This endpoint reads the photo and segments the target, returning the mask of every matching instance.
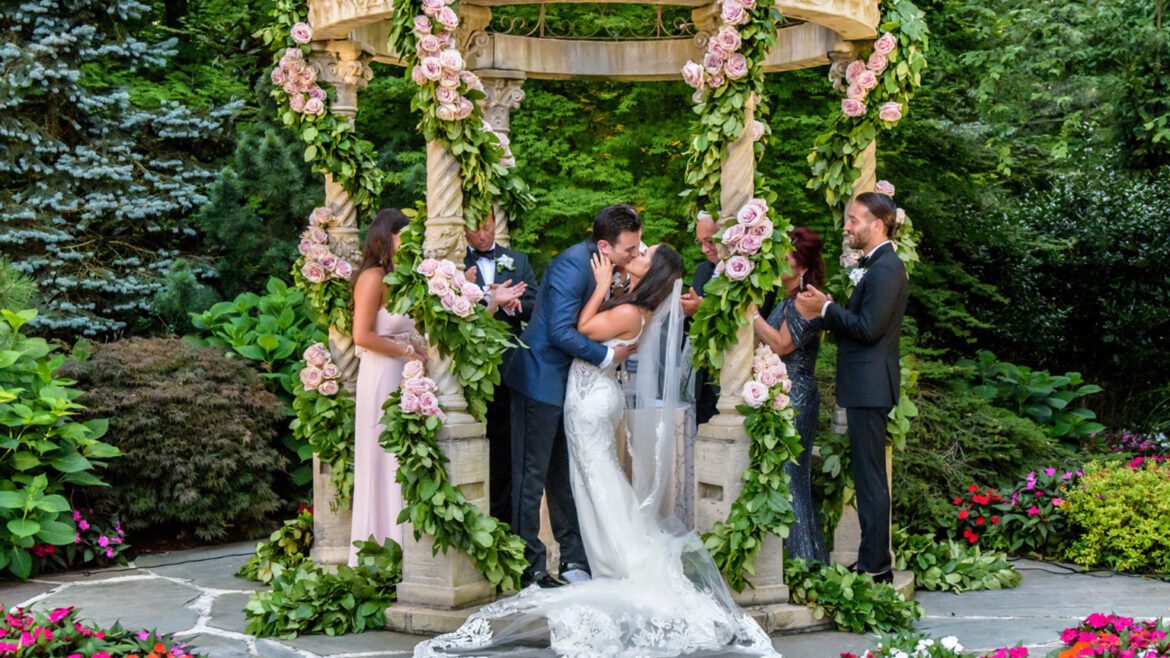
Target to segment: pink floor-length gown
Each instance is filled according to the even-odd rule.
[[[405,358],[387,356],[358,347],[359,366],[355,406],[355,450],[354,463],[355,475],[349,565],[356,566],[357,550],[351,542],[367,540],[372,534],[380,544],[388,538],[402,544],[403,530],[396,520],[403,507],[401,487],[396,481],[397,459],[380,445],[379,438],[384,428],[380,421],[383,415],[382,406],[391,393],[398,388],[405,363]],[[415,322],[408,317],[391,313],[383,308],[378,311],[375,323],[376,334],[406,345]]]

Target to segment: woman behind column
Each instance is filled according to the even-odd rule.
[[[787,257],[792,273],[781,278],[784,294],[784,300],[776,306],[766,321],[757,313],[752,320],[757,337],[768,345],[785,363],[792,385],[790,394],[792,407],[797,411],[795,423],[803,449],[796,462],[786,464],[785,470],[789,477],[796,522],[784,544],[786,556],[828,562],[828,555],[820,522],[811,492],[812,450],[817,429],[820,401],[815,379],[815,366],[820,345],[821,319],[806,320],[796,311],[795,298],[802,281],[819,289],[823,288],[824,264],[822,255],[823,241],[819,234],[801,226],[790,233],[793,249]]]
[[[349,565],[356,565],[356,551],[351,542],[373,538],[381,544],[388,538],[401,544],[403,532],[396,519],[403,507],[401,488],[396,481],[397,460],[378,443],[384,427],[380,422],[383,415],[382,405],[400,383],[404,366],[410,360],[424,358],[425,349],[415,333],[413,319],[387,311],[387,289],[382,279],[394,268],[393,259],[400,243],[399,233],[410,221],[399,209],[386,209],[379,212],[367,230],[360,267],[355,275],[354,296],[353,338],[360,361],[355,399],[355,472]]]

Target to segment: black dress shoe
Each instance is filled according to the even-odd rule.
[[[882,573],[876,574],[871,574],[872,579],[873,577],[874,582],[879,584],[883,583],[888,584],[892,584],[893,580],[893,570],[889,570]]]
[[[585,563],[569,562],[564,562],[560,562],[558,573],[560,574],[564,574],[569,571],[576,570],[582,571],[591,576],[591,571],[589,565]]]
[[[522,574],[520,583],[522,589],[526,588],[533,584],[545,589],[560,587],[565,585],[564,582],[555,578],[546,572],[542,571]]]

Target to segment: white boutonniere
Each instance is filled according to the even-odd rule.
[[[497,273],[505,271],[511,271],[515,269],[514,260],[508,255],[504,254],[499,256],[496,261],[496,267]]]
[[[859,285],[867,271],[868,268],[859,268],[852,269],[849,273],[849,278],[853,285],[855,286]]]

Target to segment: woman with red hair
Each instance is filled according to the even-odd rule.
[[[790,395],[792,407],[797,411],[795,423],[803,449],[796,462],[787,464],[785,470],[789,477],[792,502],[796,521],[785,544],[786,556],[829,562],[821,524],[812,498],[811,485],[812,450],[817,429],[820,401],[815,379],[815,366],[820,344],[821,318],[806,320],[797,311],[795,299],[803,284],[822,289],[824,280],[823,240],[817,233],[800,226],[789,233],[794,249],[786,256],[792,273],[781,276],[784,298],[766,319],[756,313],[753,318],[753,325],[757,338],[767,344],[785,363],[792,385]]]

